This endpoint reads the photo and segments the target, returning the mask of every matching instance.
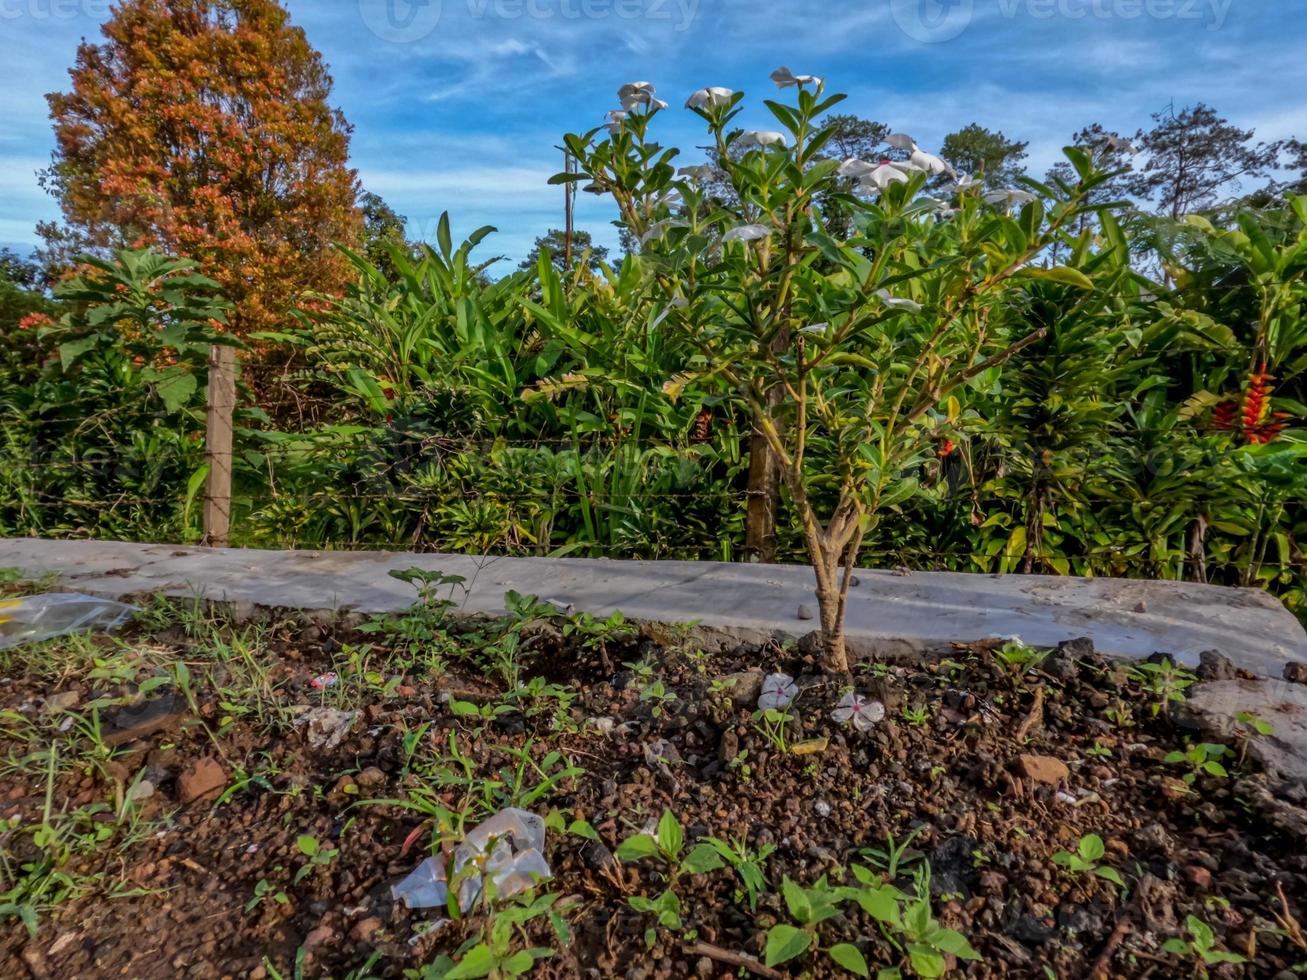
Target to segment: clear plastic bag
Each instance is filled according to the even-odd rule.
[[[492,882],[497,899],[509,898],[551,877],[551,869],[541,853],[545,843],[544,821],[539,816],[517,808],[507,808],[473,829],[453,852],[452,866],[455,876],[460,879],[459,906],[463,912],[468,911],[481,893],[485,879]],[[448,901],[447,859],[443,854],[425,859],[406,879],[391,887],[394,900],[401,900],[411,909],[443,907]],[[464,876],[460,872],[473,862],[482,868],[481,873]]]
[[[81,594],[46,594],[0,601],[0,650],[26,643],[41,641],[85,630],[111,631],[125,624],[138,609],[134,606]]]

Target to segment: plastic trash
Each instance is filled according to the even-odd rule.
[[[310,686],[315,689],[324,689],[335,686],[339,681],[338,675],[334,672],[328,672],[315,677],[310,682]]]
[[[542,854],[545,841],[545,821],[535,814],[516,808],[507,808],[474,828],[454,850],[452,859],[443,854],[426,858],[407,877],[392,887],[392,896],[397,901],[402,900],[409,909],[445,907],[449,896],[448,876],[450,868],[455,878],[461,878],[458,899],[460,910],[467,913],[481,893],[486,880],[490,880],[497,898],[509,898],[553,876]],[[470,864],[479,870],[465,877],[461,874]]]
[[[855,729],[864,733],[870,731],[876,723],[884,719],[886,713],[884,705],[880,701],[870,700],[851,691],[846,693],[830,716],[835,722],[843,724],[851,721]]]
[[[757,704],[760,710],[785,710],[792,703],[799,693],[799,689],[793,678],[783,673],[775,673],[767,676],[764,680]]]
[[[316,707],[304,711],[294,722],[295,726],[306,725],[306,735],[311,748],[331,750],[339,746],[349,733],[358,717],[358,711],[346,711],[329,707]]]
[[[123,625],[138,610],[134,606],[81,594],[46,594],[30,597],[0,601],[0,649],[6,649],[20,644],[45,640],[85,630],[111,631]]]

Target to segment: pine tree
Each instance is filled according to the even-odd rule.
[[[946,135],[941,145],[940,156],[949,163],[960,173],[982,178],[987,188],[998,189],[1012,186],[1024,172],[1022,162],[1027,156],[1028,142],[1010,140],[1000,131],[987,129],[973,122],[960,130]]]
[[[101,253],[118,246],[150,247],[196,261],[203,272],[219,282],[235,306],[234,329],[245,332],[277,326],[288,308],[309,291],[332,292],[346,282],[347,264],[331,243],[357,244],[356,174],[347,165],[351,130],[340,111],[330,106],[331,80],[323,60],[277,0],[121,0],[103,27],[103,43],[82,43],[71,71],[72,91],[48,95],[57,144],[53,166],[44,174],[46,187],[59,198],[66,225],[41,225],[47,263],[66,261],[82,249]]]

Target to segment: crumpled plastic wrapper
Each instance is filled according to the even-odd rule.
[[[538,882],[552,877],[552,872],[542,853],[545,841],[545,827],[543,819],[532,813],[516,808],[506,808],[473,829],[453,852],[452,861],[444,854],[429,857],[404,879],[392,887],[392,896],[397,901],[401,900],[411,909],[446,907],[449,895],[448,869],[452,863],[452,873],[457,878],[470,863],[481,869],[459,883],[458,901],[460,910],[467,913],[479,897],[487,880],[492,883],[496,899],[508,898],[535,886]]]
[[[0,650],[26,643],[37,642],[87,630],[111,631],[120,627],[137,611],[137,607],[82,594],[50,594],[0,601]]]

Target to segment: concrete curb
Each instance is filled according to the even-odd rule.
[[[666,623],[698,622],[704,630],[738,640],[804,635],[818,624],[799,617],[801,605],[815,612],[812,569],[801,566],[531,558],[498,558],[382,552],[266,551],[92,541],[0,540],[0,568],[14,567],[31,576],[53,574],[78,591],[114,598],[146,592],[309,611],[397,612],[413,604],[414,590],[387,572],[415,567],[464,576],[469,589],[459,605],[467,613],[501,613],[506,590],[531,594],[601,616],[620,609],[629,619]],[[1192,665],[1203,650],[1218,649],[1243,669],[1265,677],[1279,677],[1286,661],[1307,659],[1307,632],[1277,600],[1262,591],[1172,582],[1108,579],[860,571],[848,605],[848,632],[851,651],[863,655],[909,656],[956,642],[1016,634],[1037,647],[1088,635],[1102,655],[1138,659],[1163,650]]]

